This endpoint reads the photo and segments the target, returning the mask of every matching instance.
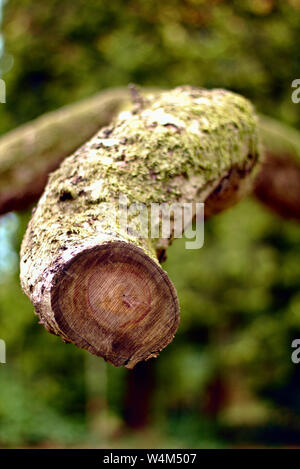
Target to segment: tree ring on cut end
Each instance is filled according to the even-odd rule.
[[[62,267],[56,275],[51,292],[51,303],[57,323],[64,334],[76,345],[104,358],[117,366],[126,365],[131,368],[139,361],[154,355],[168,344],[173,338],[179,324],[179,307],[176,291],[168,276],[159,265],[142,250],[130,243],[114,241],[83,250]]]

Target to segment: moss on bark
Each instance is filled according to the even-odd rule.
[[[63,162],[58,170],[51,175],[45,191],[30,222],[22,244],[21,257],[21,280],[23,289],[33,302],[43,324],[52,332],[59,335],[65,340],[75,342],[57,322],[52,307],[58,280],[72,260],[98,246],[109,243],[122,243],[123,248],[135,246],[148,258],[158,265],[156,254],[160,243],[147,238],[138,238],[120,227],[106,203],[113,204],[118,209],[118,199],[121,194],[126,195],[129,204],[137,202],[146,204],[166,202],[170,204],[210,200],[210,212],[218,211],[221,207],[212,207],[219,204],[222,197],[228,199],[221,209],[234,202],[248,189],[255,165],[259,158],[259,146],[257,134],[257,120],[251,104],[245,99],[233,93],[222,90],[206,90],[189,87],[181,87],[168,92],[150,96],[131,110],[121,113],[110,126],[100,130],[98,134]],[[100,355],[117,364],[115,358],[81,342],[80,346]],[[133,364],[154,354],[149,350],[143,354],[135,353],[134,359],[127,357],[123,364],[131,360]],[[134,227],[137,222],[133,214],[131,221]],[[227,181],[225,194],[223,180]]]

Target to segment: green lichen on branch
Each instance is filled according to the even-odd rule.
[[[257,120],[251,104],[245,99],[233,93],[222,90],[206,90],[189,87],[180,87],[168,92],[147,96],[143,103],[138,103],[132,110],[121,113],[111,125],[105,128],[61,164],[60,168],[51,175],[45,191],[29,224],[22,246],[21,274],[22,286],[33,302],[44,324],[54,332],[69,340],[57,325],[51,309],[52,280],[56,272],[67,262],[83,250],[105,243],[121,241],[138,247],[158,264],[156,253],[159,244],[147,238],[138,238],[120,228],[111,213],[111,207],[107,210],[106,201],[117,206],[119,195],[126,195],[129,204],[139,202],[149,205],[154,202],[180,203],[210,200],[210,211],[214,213],[212,205],[232,192],[239,192],[239,198],[248,187],[255,166],[259,158],[259,145],[257,135]],[[224,192],[224,180],[228,186]],[[235,175],[233,184],[231,175]]]
[[[252,106],[247,100],[235,94],[221,90],[209,91],[190,88],[178,88],[173,91],[164,93],[158,98],[150,99],[146,109],[123,112],[110,126],[101,130],[96,137],[83,146],[72,156],[66,159],[58,170],[50,176],[48,187],[32,221],[38,220],[40,228],[50,237],[53,245],[58,233],[48,228],[54,223],[58,224],[60,233],[65,235],[67,244],[71,242],[68,232],[76,230],[76,224],[86,237],[94,234],[98,223],[107,224],[107,220],[99,220],[99,208],[102,202],[111,202],[121,194],[126,194],[130,202],[141,202],[147,204],[154,202],[175,202],[181,200],[183,181],[188,185],[197,176],[197,191],[199,201],[203,190],[206,195],[208,183],[211,189],[232,167],[237,166],[241,168],[246,164],[249,154],[255,159],[258,154],[258,144],[256,132],[257,123]],[[190,194],[186,194],[187,199],[193,200],[193,190]],[[96,223],[87,223],[94,218],[98,219]],[[38,243],[44,244],[40,237]]]
[[[212,91],[181,89],[163,94],[147,106],[145,110],[124,113],[109,127],[101,131],[97,137],[84,146],[72,157],[65,160],[59,172],[52,176],[52,196],[56,197],[58,192],[70,192],[78,208],[106,199],[111,196],[116,196],[120,193],[125,193],[133,199],[147,204],[153,201],[170,201],[179,199],[182,193],[175,177],[184,174],[187,179],[196,174],[201,176],[203,183],[215,180],[234,165],[243,165],[245,161],[245,145],[249,154],[257,155],[256,122],[252,107],[248,101],[234,94],[220,90]],[[98,200],[91,195],[92,190],[80,197],[81,191],[87,191],[86,183],[90,180],[102,180],[102,185],[98,192]],[[81,177],[74,187],[75,176]],[[75,163],[80,160],[80,167]]]
[[[56,169],[61,161],[96,132],[101,125],[107,125],[120,109],[129,106],[129,91],[125,88],[118,88],[105,91],[66,107],[46,114],[22,126],[0,138],[0,213],[26,208],[40,196],[47,182],[48,173]],[[281,162],[281,173],[286,173],[285,181],[289,180],[288,173],[290,169],[290,156],[293,160],[296,171],[300,154],[300,139],[298,131],[284,124],[268,117],[261,115],[258,124],[261,140],[266,153],[272,156],[273,160],[279,158]],[[270,198],[274,197],[270,192],[268,206],[278,206],[278,198],[286,197],[286,184],[281,187],[278,181],[277,194],[273,202]],[[263,166],[259,182],[263,181],[270,169]],[[153,92],[151,89],[143,89],[143,96]],[[279,214],[286,217],[284,208]],[[261,202],[266,203],[265,197],[260,197]],[[158,178],[157,173],[152,176]],[[285,157],[286,163],[281,159]],[[156,91],[158,96],[160,91]],[[300,218],[297,213],[296,218]],[[145,100],[144,96],[141,101]]]

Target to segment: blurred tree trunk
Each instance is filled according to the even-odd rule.
[[[48,179],[48,174],[56,169],[64,158],[72,153],[102,127],[108,124],[125,103],[130,101],[129,89],[123,88],[117,88],[101,92],[91,97],[46,114],[13,130],[0,138],[0,214],[15,210],[24,209],[37,200],[43,191]]]
[[[150,361],[138,363],[133,370],[129,370],[127,373],[127,391],[125,396],[124,409],[124,421],[128,427],[134,430],[145,428],[149,423],[149,418],[151,406],[151,402],[155,386],[154,371],[154,360],[150,360]]]
[[[300,135],[298,131],[286,125],[268,117],[260,116],[260,132],[266,155],[259,172],[254,187],[254,193],[258,200],[280,216],[284,218],[300,221]]]

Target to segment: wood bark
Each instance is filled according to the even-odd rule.
[[[185,203],[206,202],[207,212],[211,215],[233,204],[249,190],[254,168],[259,158],[256,116],[250,103],[236,94],[222,90],[209,91],[190,87],[181,87],[171,91],[147,97],[146,101],[138,103],[130,112],[123,113],[108,127],[103,129],[62,163],[59,169],[51,175],[45,191],[38,204],[27,229],[21,248],[21,283],[24,291],[32,301],[43,325],[50,331],[63,339],[102,357],[116,366],[131,368],[138,362],[157,355],[173,338],[179,323],[179,307],[176,291],[171,281],[159,264],[157,254],[166,249],[172,238],[163,240],[137,236],[135,230],[140,220],[139,215],[131,213],[130,223],[123,228],[115,213],[122,218],[124,207],[119,204],[119,195],[125,195],[129,203],[143,203],[149,209],[151,203]]]
[[[102,126],[108,124],[118,111],[129,103],[129,91],[126,87],[104,91],[87,99],[53,112],[48,113],[22,126],[0,138],[0,215],[13,210],[25,209],[38,199],[45,187],[49,173],[57,168],[62,160],[88,139]],[[259,128],[263,145],[265,149],[266,158],[254,186],[254,193],[258,200],[284,218],[289,218],[300,221],[299,207],[300,167],[300,135],[296,130],[271,118],[261,115],[259,119]],[[142,92],[152,91],[147,89]]]

